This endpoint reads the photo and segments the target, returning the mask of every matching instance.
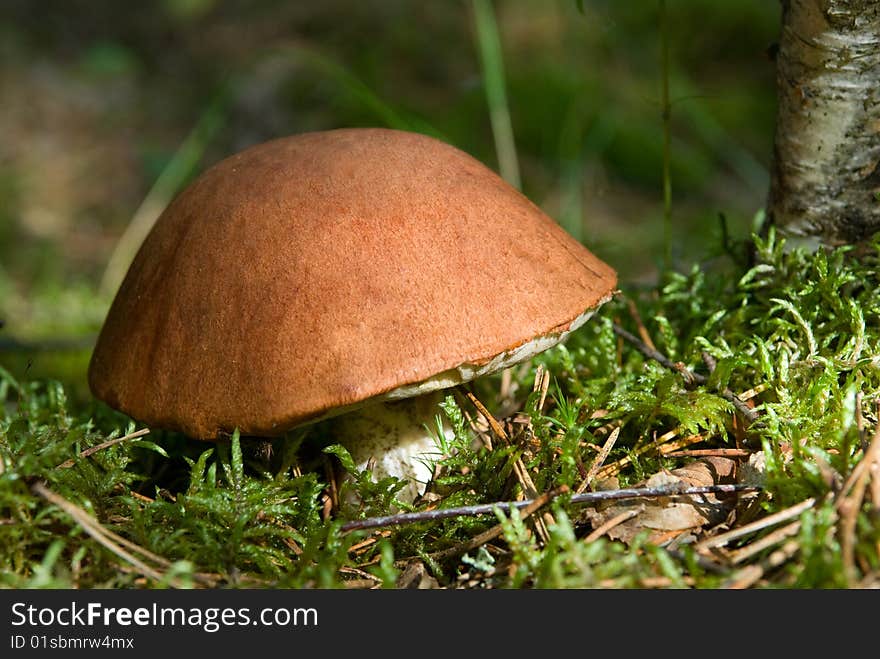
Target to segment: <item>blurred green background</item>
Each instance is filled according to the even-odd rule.
[[[257,142],[287,134],[346,126],[382,125],[433,133],[498,169],[471,0],[421,2],[403,1],[157,0],[131,3],[108,0],[4,0],[0,5],[0,277],[0,363],[19,377],[51,377],[67,382],[75,396],[88,397],[83,378],[89,352],[112,296],[100,287],[109,261],[132,219],[161,207],[184,182],[218,159]],[[654,283],[662,256],[663,232],[660,6],[658,0],[584,0],[581,13],[575,0],[494,0],[509,108],[524,193],[620,272],[622,286]],[[771,0],[667,0],[670,60],[674,264],[678,270],[721,249],[719,213],[725,214],[733,238],[746,238],[765,199],[775,111],[773,63],[767,53],[779,33],[779,5]]]

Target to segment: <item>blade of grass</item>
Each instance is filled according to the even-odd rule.
[[[135,255],[156,221],[200,161],[208,145],[224,123],[227,100],[226,90],[224,88],[206,108],[195,125],[173,155],[140,204],[113,250],[100,282],[100,292],[106,296],[112,296],[117,290]]]
[[[135,567],[139,573],[158,582],[163,582],[164,575],[151,567],[122,547],[115,540],[119,538],[105,529],[98,521],[88,514],[85,510],[49,489],[42,482],[36,482],[31,487],[32,492],[64,511],[93,539],[124,561]],[[161,558],[142,550],[140,551],[154,560]],[[169,584],[173,587],[177,586],[176,580],[171,580]]]
[[[661,51],[662,73],[662,100],[663,142],[663,202],[664,234],[664,257],[663,268],[666,272],[671,267],[672,223],[671,151],[671,108],[669,84],[669,37],[668,20],[665,0],[659,0],[660,4]]]
[[[697,84],[676,71],[676,87],[678,95],[674,102],[677,114],[694,132],[696,137],[709,148],[713,156],[730,168],[747,186],[755,190],[764,190],[768,184],[769,174],[767,167],[745,146],[736,140],[732,134],[713,113],[711,104],[714,97],[698,93]]]
[[[137,251],[161,213],[196,167],[208,145],[224,123],[232,83],[228,83],[208,106],[158,177],[136,211],[113,251],[103,274],[100,286],[101,294],[108,296],[115,293]],[[375,94],[369,87],[332,59],[310,49],[287,46],[281,52],[289,51],[317,71],[337,83],[339,87],[372,112],[386,125],[394,129],[416,131],[443,139],[439,131],[428,123],[415,118],[405,117]]]
[[[341,91],[347,94],[364,108],[370,111],[386,126],[393,129],[419,132],[448,142],[440,130],[423,119],[409,114],[405,114],[375,93],[370,87],[331,57],[310,48],[288,45],[279,51],[282,55],[286,52],[298,57],[306,64],[335,83]]]
[[[495,14],[490,0],[472,0],[477,40],[479,47],[484,84],[500,173],[505,180],[517,189],[521,187],[520,174],[506,92],[503,59]]]

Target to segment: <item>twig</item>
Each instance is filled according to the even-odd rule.
[[[635,302],[630,298],[626,296],[625,301],[630,315],[635,323],[642,341],[651,349],[656,350],[656,348],[639,313]]]
[[[576,490],[579,495],[587,489],[600,470],[617,440],[620,432],[621,426],[617,426],[611,433],[603,445],[599,453],[594,460],[581,483]]]
[[[344,588],[352,590],[377,589],[381,587],[381,580],[371,576],[368,580],[367,578],[343,580]]]
[[[583,543],[588,543],[593,542],[618,525],[638,515],[644,511],[643,506],[625,511],[615,516],[595,529],[583,539]]]
[[[464,392],[470,402],[477,408],[478,412],[482,415],[498,438],[509,445],[510,439],[503,427],[476,396],[468,391]]]
[[[868,472],[876,456],[869,455],[873,452],[877,452],[880,448],[877,441],[880,440],[880,422],[878,422],[872,440],[865,450],[862,460],[852,470],[837,495],[836,505],[840,506],[847,493],[866,477],[866,472]],[[880,407],[880,401],[877,406]]]
[[[705,441],[706,437],[702,434],[694,434],[680,439],[667,445],[661,446],[658,448],[658,452],[662,457],[667,457],[669,453],[675,452],[682,448],[682,447]]]
[[[502,426],[481,402],[470,391],[464,391],[467,397],[489,424],[496,436],[506,444],[511,444],[510,438]],[[514,471],[527,499],[534,499],[538,494],[537,489],[521,457],[517,457],[514,463]],[[545,523],[539,518],[535,523],[537,532],[541,537],[542,541],[546,542],[549,538]]]
[[[744,449],[697,449],[663,452],[664,457],[726,457],[731,458],[752,456],[752,452]]]
[[[704,364],[710,373],[714,372],[717,367],[717,362],[713,356],[709,352],[705,351],[701,351],[701,358]]]
[[[433,521],[452,517],[475,516],[492,513],[499,508],[505,510],[511,507],[521,509],[533,504],[534,500],[517,500],[442,509],[436,509],[349,521],[340,527],[343,532],[373,528],[402,525],[426,521]],[[645,488],[630,488],[573,494],[569,501],[573,504],[583,504],[630,498],[698,495],[702,494],[748,492],[759,491],[761,487],[740,484],[682,487],[676,484]]]
[[[863,393],[859,391],[856,392],[855,409],[855,419],[857,432],[862,449],[866,451],[868,446],[867,439],[867,434],[865,428],[864,417],[862,409]],[[847,456],[848,451],[842,453]],[[847,436],[845,432],[844,437]]]
[[[150,428],[143,428],[127,435],[109,440],[84,450],[78,454],[78,458],[84,458],[109,447],[117,444],[144,436],[150,432]],[[59,464],[56,468],[64,469],[73,467],[76,463],[76,458],[71,458]]]
[[[878,423],[871,441],[860,462],[853,470],[839,494],[836,505],[841,517],[840,528],[842,561],[847,578],[852,582],[856,579],[855,555],[856,537],[856,527],[859,513],[863,504],[872,468],[875,462],[880,459],[880,423]],[[848,497],[845,493],[851,488],[852,492]],[[877,409],[880,411],[880,402]]]
[[[773,552],[763,561],[758,565],[752,565],[741,568],[721,587],[731,589],[742,589],[747,588],[755,583],[769,570],[778,567],[791,558],[800,548],[799,544],[794,540],[790,540],[780,549]]]
[[[683,364],[679,362],[674,362],[657,350],[650,347],[635,336],[615,323],[611,326],[615,334],[630,343],[645,356],[656,361],[665,367],[681,374],[688,384],[704,385],[709,380],[704,376],[689,369]],[[747,405],[734,393],[728,387],[718,393],[733,405],[750,423],[758,419],[758,413]]]
[[[706,556],[695,554],[686,554],[680,550],[673,547],[669,547],[665,550],[672,558],[681,562],[695,561],[697,565],[705,571],[714,574],[721,575],[728,574],[729,570],[727,566],[715,561]]]
[[[628,455],[613,463],[605,466],[598,472],[597,477],[607,478],[617,473],[625,466],[631,462],[633,458],[651,451],[655,449],[662,455],[666,455],[666,450],[671,452],[692,444],[706,440],[704,436],[700,434],[694,435],[680,439],[667,446],[663,446],[668,442],[675,438],[683,430],[683,426],[678,427],[665,433],[651,443],[634,450]]]
[[[172,565],[171,561],[152,552],[103,526],[99,521],[90,515],[85,510],[49,489],[39,481],[31,485],[31,491],[57,506],[69,514],[86,532],[111,551],[121,557],[120,551],[130,556],[122,547],[138,553],[164,568],[168,568]],[[192,575],[194,580],[209,587],[214,587],[223,578],[219,575],[204,573],[196,573]],[[103,536],[106,543],[95,535]],[[132,563],[136,568],[140,569],[139,565]],[[121,546],[114,549],[114,544]],[[170,585],[177,587],[176,582]],[[142,572],[150,576],[147,572]]]
[[[765,383],[761,383],[749,389],[739,393],[737,396],[740,400],[744,402],[753,398],[767,390],[769,386]]]
[[[163,578],[161,574],[136,557],[131,554],[116,542],[111,541],[110,532],[84,510],[46,487],[42,482],[36,482],[31,485],[31,491],[64,511],[78,523],[84,531],[100,544],[117,556],[135,567],[144,575],[161,582]]]
[[[348,553],[357,554],[362,550],[376,543],[381,537],[387,537],[392,532],[388,531],[383,531],[374,536],[370,537],[349,547]]]
[[[642,589],[667,589],[673,586],[678,587],[681,585],[692,586],[697,582],[693,577],[683,576],[674,580],[667,577],[637,577],[638,581],[638,587]],[[603,579],[596,584],[598,588],[607,590],[620,588],[620,583],[614,579]]]
[[[381,582],[380,578],[370,573],[358,568],[349,566],[341,566],[338,571],[341,574],[354,575],[370,581],[374,584],[377,582]]]
[[[793,535],[797,534],[801,526],[801,521],[795,521],[785,526],[775,530],[759,539],[737,550],[730,553],[729,560],[734,564],[739,563],[772,546]]]
[[[452,547],[432,553],[430,557],[434,560],[441,561],[451,557],[465,553],[483,545],[500,536],[503,532],[503,524],[497,524],[486,531],[475,536],[469,540]],[[568,491],[569,487],[563,486],[543,494],[529,503],[520,510],[520,519],[525,519],[533,514],[557,497]]]
[[[155,503],[155,499],[152,498],[130,489],[129,490],[129,495],[140,502],[148,505]]]
[[[810,498],[794,506],[728,532],[705,539],[695,545],[695,549],[699,551],[722,546],[733,540],[793,518],[798,516],[815,505],[816,499]]]
[[[493,443],[490,433],[480,426],[475,418],[470,411],[465,405],[463,400],[458,399],[458,403],[468,425],[478,438],[487,451],[493,451]],[[456,388],[453,395],[461,396],[464,390],[460,388]]]
[[[682,373],[682,365],[676,363],[671,360],[662,353],[648,345],[616,323],[612,323],[612,328],[615,334],[631,344],[640,352],[645,356],[659,363],[670,370]],[[696,384],[705,384],[706,378],[700,374],[690,372],[691,378]]]
[[[539,366],[535,380],[535,391],[540,390],[540,395],[536,410],[539,414],[542,413],[546,399],[550,381],[550,373]]]

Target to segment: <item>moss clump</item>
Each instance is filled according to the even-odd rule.
[[[509,501],[562,487],[579,491],[604,446],[605,457],[589,488],[610,477],[623,487],[692,461],[688,448],[724,452],[763,487],[759,494],[741,498],[722,521],[657,539],[647,527],[620,542],[603,533],[587,540],[597,524],[564,494],[530,517],[500,506],[494,515],[453,517],[365,531],[343,532],[345,520],[388,513],[399,483],[355,478],[339,490],[324,467],[346,455],[309,454],[302,432],[262,444],[236,436],[213,447],[163,432],[112,444],[83,457],[84,450],[133,432],[132,421],[97,404],[69,404],[62,386],[51,381],[20,381],[0,368],[0,567],[0,579],[6,587],[102,587],[215,586],[378,587],[410,584],[415,564],[425,585],[453,587],[713,587],[725,585],[809,587],[865,586],[877,579],[880,526],[865,459],[871,449],[880,398],[880,243],[814,252],[789,249],[773,233],[750,244],[750,262],[725,258],[667,275],[658,288],[625,290],[567,342],[517,369],[503,400],[497,377],[476,382],[469,392],[503,415],[503,438],[482,422],[463,390],[452,391],[437,413],[455,429],[453,439],[442,438],[443,458],[427,499],[413,510]],[[781,511],[785,520],[703,551],[701,542]],[[615,325],[640,335],[676,365],[670,369],[620,338]],[[363,505],[346,505],[345,487],[355,489]],[[751,408],[750,420],[730,400],[735,393]]]

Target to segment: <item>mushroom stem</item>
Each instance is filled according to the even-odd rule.
[[[436,436],[438,430],[436,420],[444,395],[444,391],[436,391],[397,401],[375,403],[328,420],[334,440],[347,449],[360,470],[372,469],[374,481],[391,475],[408,483],[396,496],[400,501],[411,503],[423,493],[433,474],[433,465],[442,455]],[[452,429],[444,421],[443,432],[448,439],[452,437]]]

